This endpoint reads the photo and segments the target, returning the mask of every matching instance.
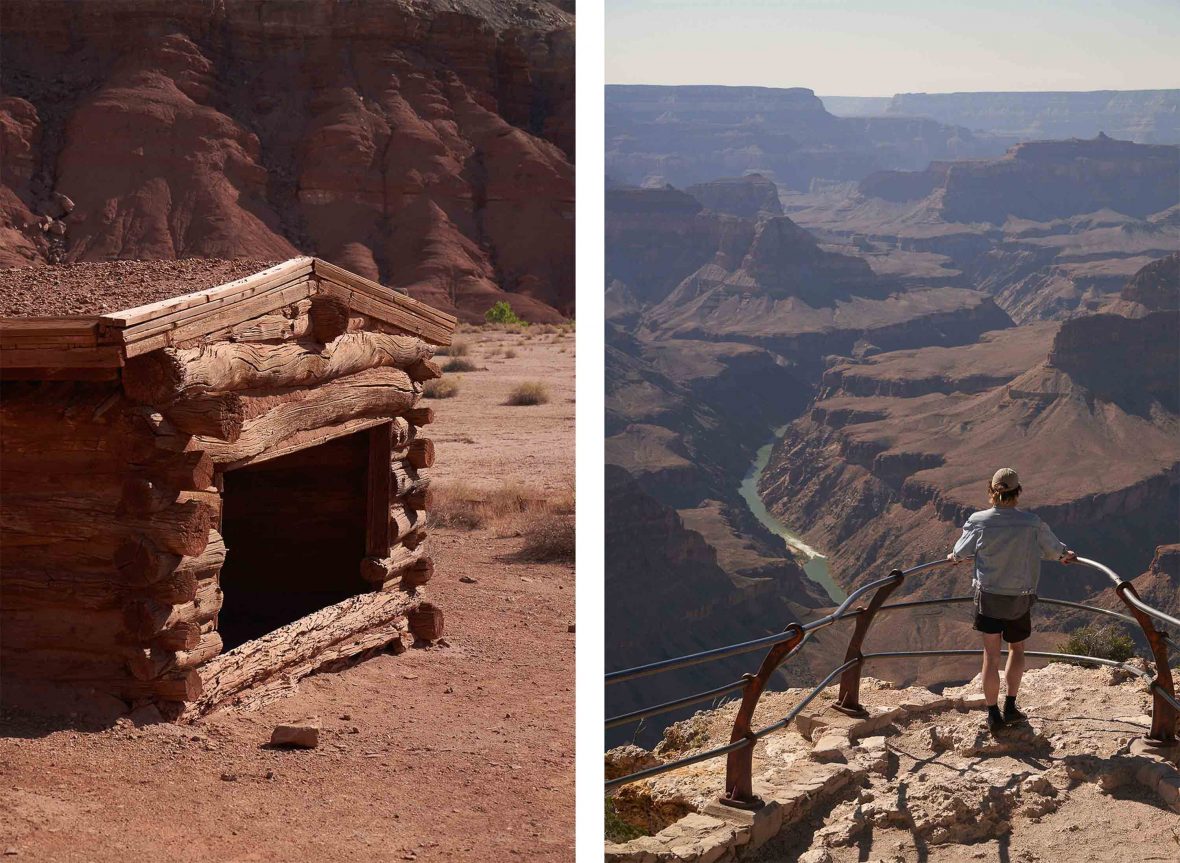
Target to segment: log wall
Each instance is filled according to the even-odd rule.
[[[410,626],[408,616],[422,605],[421,587],[434,573],[426,539],[433,444],[419,432],[434,419],[431,410],[418,407],[423,381],[438,374],[431,345],[386,325],[377,333],[339,290],[320,301],[301,283],[288,306],[231,323],[210,340],[165,347],[132,356],[114,381],[5,381],[0,409],[0,671],[7,687],[26,681],[65,681],[123,699],[129,706],[154,701],[170,715],[223,703],[272,675],[319,667],[313,655],[320,644],[338,661],[355,644],[359,652],[415,633],[437,639],[442,630]],[[217,617],[226,601],[219,575],[229,554],[221,535],[223,474],[356,433],[368,434],[366,542],[349,565],[373,590],[340,610],[303,619],[297,653],[287,654],[281,634],[223,655]],[[384,634],[349,640],[348,636],[379,625]],[[307,637],[306,627],[324,626],[322,635]]]

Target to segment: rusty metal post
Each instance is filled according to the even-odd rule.
[[[857,621],[846,652],[844,663],[856,659],[857,663],[845,670],[841,677],[840,688],[837,700],[833,708],[843,713],[856,716],[866,713],[859,701],[859,688],[863,661],[862,645],[869,628],[879,608],[904,579],[904,573],[899,569],[894,569],[888,574],[895,580],[880,587],[874,594],[868,606],[862,606],[857,609]]]
[[[802,642],[805,634],[801,624],[791,623],[783,633],[792,633],[786,640],[777,643],[768,651],[755,675],[746,675],[747,683],[743,690],[742,700],[735,718],[730,743],[734,743],[744,739],[753,739],[751,724],[758,702],[772,674],[790,652]],[[749,745],[728,754],[726,768],[726,793],[719,801],[726,806],[745,809],[758,809],[764,802],[752,792],[752,762],[754,745]]]
[[[1178,712],[1157,690],[1157,686],[1175,699],[1175,687],[1168,661],[1166,642],[1163,633],[1156,629],[1153,619],[1129,601],[1126,594],[1130,594],[1137,600],[1141,599],[1131,582],[1123,581],[1116,585],[1115,590],[1142,628],[1152,652],[1156,666],[1156,677],[1152,684],[1153,704],[1151,729],[1146,739],[1148,743],[1163,746],[1176,745]]]

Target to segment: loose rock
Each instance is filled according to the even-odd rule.
[[[316,748],[319,742],[320,722],[316,719],[277,725],[273,731],[270,743],[275,746],[288,746],[300,748]]]

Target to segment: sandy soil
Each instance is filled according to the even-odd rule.
[[[522,538],[490,530],[433,532],[437,571],[429,592],[447,615],[446,645],[382,656],[345,671],[306,678],[293,694],[252,712],[217,713],[189,726],[160,725],[135,728],[128,721],[102,731],[63,728],[6,713],[0,741],[0,852],[16,860],[81,861],[164,859],[171,861],[567,861],[573,859],[574,693],[574,575],[572,565],[521,563],[515,559]],[[573,486],[573,338],[466,334],[480,372],[464,373],[458,398],[437,402],[438,482],[459,478],[492,486],[509,476],[526,475],[540,490],[561,491]],[[324,725],[318,750],[281,752],[265,746],[275,722],[317,714]],[[547,406],[508,408],[500,404],[513,381],[546,380],[553,398]],[[486,343],[515,346],[517,358],[485,360]]]

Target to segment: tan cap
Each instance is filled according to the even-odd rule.
[[[993,490],[1000,491],[1013,491],[1020,485],[1018,476],[1015,470],[1011,468],[1003,468],[995,472],[991,480],[991,486]]]

